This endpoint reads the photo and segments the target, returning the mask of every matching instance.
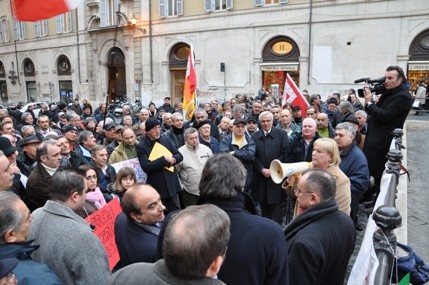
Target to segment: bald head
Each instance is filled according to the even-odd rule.
[[[319,113],[317,116],[317,129],[323,129],[327,127],[329,123],[329,119],[327,114],[325,113]]]
[[[126,191],[121,202],[121,206],[124,213],[127,217],[131,219],[135,222],[139,224],[153,225],[162,222],[164,219],[164,213],[165,207],[162,203],[159,193],[151,186],[147,184],[137,183],[130,188]]]

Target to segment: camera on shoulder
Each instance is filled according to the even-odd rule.
[[[371,92],[372,93],[379,94],[383,93],[386,89],[385,90],[384,83],[386,78],[385,77],[375,78],[377,79],[372,79],[368,77],[364,77],[356,80],[353,82],[356,84],[364,82],[371,85],[370,86],[369,88]],[[358,89],[358,96],[362,98],[364,97],[364,94],[363,89]]]

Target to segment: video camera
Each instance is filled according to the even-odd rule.
[[[382,77],[374,79],[371,79],[367,77],[365,78],[361,78],[354,81],[355,85],[356,84],[364,82],[370,84],[370,88],[371,93],[380,94],[384,92],[382,91],[385,91],[384,83],[386,78],[384,77]],[[358,89],[358,96],[362,98],[364,97],[364,94],[363,89]]]

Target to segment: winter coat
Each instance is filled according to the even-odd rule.
[[[162,156],[154,160],[149,160],[150,155],[155,144],[157,142],[167,148],[175,159],[177,164],[182,162],[183,158],[182,154],[176,148],[169,138],[165,137],[161,137],[157,140],[153,142],[150,138],[146,137],[136,146],[137,155],[140,164],[143,170],[147,175],[147,183],[153,186],[159,193],[162,199],[166,198],[175,197],[180,190],[181,190],[176,168],[175,166],[173,172],[172,172],[165,168],[170,166],[166,159]]]
[[[87,285],[105,285],[110,274],[107,255],[105,250],[98,237],[93,233],[89,223],[88,223],[79,216],[70,208],[63,204],[49,200],[44,207],[39,209],[34,212],[30,230],[30,238],[40,245],[40,249],[32,253],[33,260],[49,265],[64,284]]]
[[[258,202],[265,202],[269,204],[273,204],[282,203],[286,198],[285,193],[280,184],[276,184],[270,177],[268,178],[264,177],[261,172],[263,168],[269,169],[271,163],[274,159],[278,159],[282,162],[285,162],[286,154],[287,148],[288,150],[289,141],[287,133],[282,130],[273,127],[267,136],[264,135],[264,131],[261,129],[252,135],[252,139],[254,140],[256,147],[256,151],[254,163],[255,178],[254,189],[256,193],[255,198]]]
[[[5,243],[0,245],[0,259],[9,258],[17,258],[19,261],[17,265],[12,271],[15,275],[20,285],[59,285],[63,284],[52,270],[45,264],[36,262],[31,259],[30,254],[37,250],[39,246],[30,244],[34,241],[30,240],[25,242],[13,243]]]
[[[284,232],[287,246],[290,282],[290,284],[311,285],[343,285],[349,260],[353,252],[355,244],[356,236],[354,225],[352,219],[347,215],[339,211],[335,200],[329,200],[320,203],[308,209],[289,223]]]

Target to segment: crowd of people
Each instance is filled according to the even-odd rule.
[[[95,108],[86,100],[81,104],[77,98],[69,109],[66,104],[46,104],[36,117],[32,111],[0,109],[0,281],[22,284],[337,284],[343,284],[349,259],[355,247],[356,231],[362,230],[357,213],[362,201],[369,209],[377,196],[393,129],[402,127],[412,105],[412,99],[405,86],[405,76],[401,67],[391,66],[386,69],[385,91],[377,96],[365,87],[363,103],[351,88],[345,96],[334,92],[323,102],[319,94],[306,95],[309,105],[306,109],[289,104],[282,104],[268,93],[260,92],[253,98],[239,95],[221,102],[213,100],[195,108],[192,121],[185,122],[181,102],[172,107],[169,96],[159,107],[152,103],[136,112],[125,104],[121,118],[114,117],[103,102]],[[105,206],[114,199],[119,199],[122,211],[115,219],[115,239],[121,261],[113,269],[109,269],[108,256],[90,224],[83,219]],[[282,179],[282,184],[274,183],[270,163],[276,159],[293,168],[295,163],[309,162],[309,169]],[[142,182],[132,167],[118,167],[119,163],[136,158],[147,180]]]

